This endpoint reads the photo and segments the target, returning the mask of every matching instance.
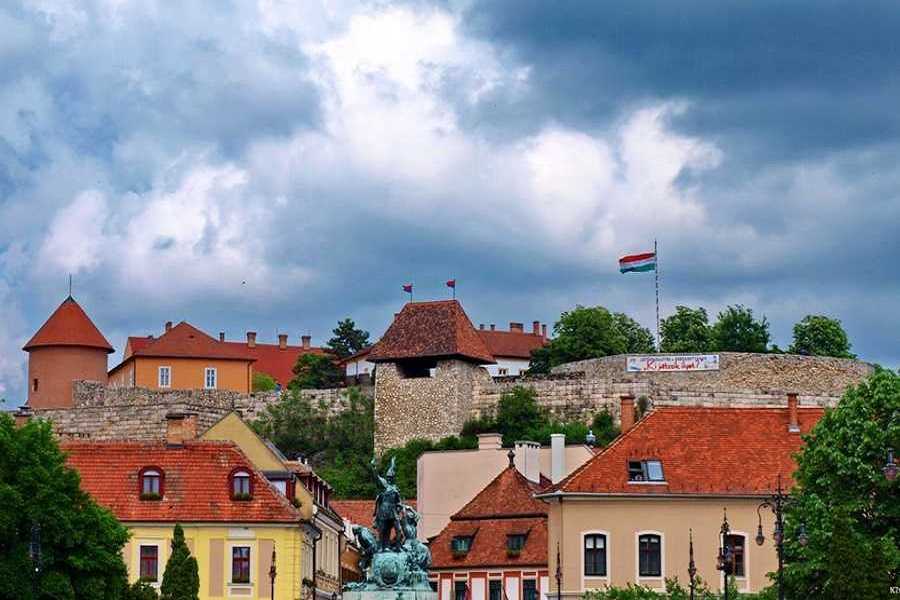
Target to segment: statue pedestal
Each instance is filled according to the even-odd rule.
[[[421,590],[385,589],[383,590],[362,590],[344,591],[342,595],[343,600],[438,600],[438,592],[429,590]]]

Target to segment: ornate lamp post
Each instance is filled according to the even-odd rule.
[[[561,590],[562,574],[560,554],[560,546],[558,541],[557,545],[556,566],[555,576],[557,585],[557,600],[561,600]]]
[[[271,561],[271,565],[269,571],[270,584],[271,596],[271,600],[274,600],[275,596],[275,582],[277,574],[276,565],[276,552],[273,546]]]
[[[775,517],[773,537],[776,546],[778,561],[777,582],[779,600],[784,600],[783,574],[784,558],[784,510],[791,501],[790,496],[783,491],[779,474],[776,491],[771,497],[764,500],[757,508],[759,522],[755,542],[761,547],[765,541],[761,520],[761,509],[766,508],[771,509]],[[808,541],[804,526],[801,522],[797,539],[800,546],[805,546]]]
[[[898,466],[895,461],[894,456],[894,448],[887,448],[887,460],[882,470],[887,480],[892,482],[896,480],[898,473]]]
[[[721,543],[718,554],[717,559],[716,569],[722,571],[724,576],[724,600],[728,600],[729,596],[728,583],[728,577],[733,571],[733,558],[734,560],[733,550],[728,543],[728,536],[730,532],[730,527],[727,518],[727,509],[723,509],[723,522],[720,529]]]
[[[697,571],[694,559],[694,554],[692,536],[692,529],[689,529],[689,561],[688,570],[689,578],[690,600],[695,600],[695,580]]]

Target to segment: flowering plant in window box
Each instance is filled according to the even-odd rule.
[[[522,551],[521,548],[507,548],[507,556],[511,558],[518,557],[520,556]]]
[[[144,492],[139,495],[140,500],[153,501],[157,501],[162,499],[161,494],[152,492]]]
[[[232,496],[232,500],[237,501],[248,501],[252,499],[252,495],[249,493],[239,493],[237,494],[233,494]]]
[[[452,548],[452,554],[453,558],[463,558],[468,554],[468,550],[458,549],[454,548],[453,550]]]

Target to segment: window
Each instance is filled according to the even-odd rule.
[[[607,577],[607,558],[606,535],[602,534],[589,534],[584,536],[584,575],[588,576]]]
[[[33,392],[38,392],[39,382],[38,378],[34,378],[33,381]]]
[[[243,469],[239,469],[234,471],[231,477],[231,491],[232,499],[238,499],[243,500],[250,499],[252,494],[251,477],[249,472]]]
[[[743,535],[732,534],[727,536],[725,542],[727,547],[731,549],[732,556],[732,560],[726,567],[726,573],[739,577],[745,577],[745,539]]]
[[[639,570],[638,575],[641,577],[662,577],[661,549],[661,536],[654,534],[641,534],[638,538]]]
[[[464,554],[468,553],[472,546],[473,536],[455,536],[451,542],[451,549],[454,554]]]
[[[217,385],[217,368],[207,367],[205,370],[205,374],[204,381],[205,389],[216,389]]]
[[[466,581],[454,581],[454,600],[467,600],[468,592],[468,587]]]
[[[502,600],[502,581],[498,579],[494,579],[489,581],[489,596],[488,600]]]
[[[498,375],[501,376],[507,376],[508,374],[508,368],[498,368]]]
[[[525,543],[526,538],[526,534],[511,534],[507,536],[507,549],[508,553],[513,554],[519,554],[523,548]]]
[[[171,367],[167,366],[160,366],[158,369],[158,387],[163,388],[169,388],[171,385]]]
[[[236,546],[232,548],[232,583],[241,583],[245,584],[250,583],[250,547],[244,546]]]
[[[146,467],[139,473],[140,497],[147,500],[160,499],[163,494],[163,472],[159,469],[155,467]]]
[[[523,600],[537,600],[537,592],[536,581],[533,579],[525,579],[523,582]]]
[[[139,576],[141,580],[152,582],[158,581],[158,557],[159,548],[155,545],[141,545],[139,552]]]
[[[640,461],[636,460],[628,461],[628,477],[630,482],[665,482],[661,461],[657,460],[646,460]]]

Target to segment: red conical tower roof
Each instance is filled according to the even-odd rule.
[[[38,347],[61,346],[76,346],[98,348],[112,354],[114,349],[80,306],[70,295],[62,303],[23,348],[26,352]]]

